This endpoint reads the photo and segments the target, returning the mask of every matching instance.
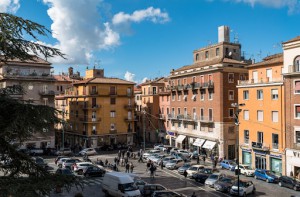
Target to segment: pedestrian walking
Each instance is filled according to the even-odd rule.
[[[129,161],[127,156],[124,160],[125,160],[125,165],[127,165],[128,161]]]
[[[129,173],[129,170],[130,166],[128,162],[125,166],[125,173]]]
[[[124,158],[125,154],[125,150],[123,150],[122,153],[122,158]]]
[[[132,174],[133,172],[134,166],[132,162],[130,162],[130,170]]]
[[[150,168],[150,178],[154,179],[154,175],[155,171],[156,170],[154,165],[151,165]]]
[[[199,159],[199,157],[201,156],[197,156],[197,164],[199,164],[200,157]]]
[[[151,165],[150,161],[149,159],[146,165],[147,169],[146,167],[146,171],[148,171],[150,169]]]
[[[206,156],[204,154],[202,160],[203,158],[203,164],[205,165]]]
[[[106,158],[105,162],[105,166],[109,165],[108,164],[108,160]]]
[[[127,152],[126,155],[127,153],[127,158],[131,157],[130,156],[130,152],[128,150]]]
[[[191,197],[196,197],[196,195],[194,191],[193,194],[192,193]]]
[[[161,159],[160,164],[161,170],[163,170],[164,164],[163,166],[163,161]]]
[[[143,164],[143,158],[141,154],[139,157],[139,158],[138,162],[142,162]]]
[[[187,177],[187,171],[185,170],[183,174],[186,179]]]

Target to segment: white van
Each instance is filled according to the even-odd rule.
[[[102,186],[102,190],[107,196],[110,195],[116,197],[139,197],[141,194],[138,188],[134,185],[134,181],[131,176],[125,173],[117,172],[110,172],[105,174],[103,179]]]

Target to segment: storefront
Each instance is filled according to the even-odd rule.
[[[251,168],[252,166],[252,159],[251,150],[247,149],[242,149],[242,164],[249,165]]]
[[[266,154],[265,152],[255,152],[255,168],[260,169],[267,169],[267,165]]]
[[[199,154],[202,147],[203,143],[204,145],[205,139],[196,138],[196,139],[193,144],[194,148],[194,151],[197,151]]]
[[[278,155],[270,154],[270,170],[274,172],[278,175],[280,175],[282,172],[282,160],[281,155]]]
[[[286,152],[286,173],[287,175],[291,175],[291,172],[295,177],[300,171],[300,152],[299,150],[287,149]]]
[[[216,156],[218,156],[219,152],[218,153],[218,149],[216,145],[217,142],[208,140],[206,140],[202,146],[202,149],[206,149],[207,151],[205,152],[210,152],[210,156],[212,154]]]
[[[178,135],[177,139],[176,137],[176,141],[175,144],[176,142],[176,147],[179,148],[180,148],[184,149],[185,147],[184,148],[183,143],[186,138],[186,136],[184,135]]]

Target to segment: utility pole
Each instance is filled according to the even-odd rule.
[[[62,106],[62,148],[61,146],[62,150],[64,150],[64,132],[65,118],[65,105],[64,104],[60,105]]]
[[[146,146],[145,148],[146,134],[146,130],[145,121],[145,117],[146,113],[144,109],[143,110],[142,112],[143,116],[143,138],[144,142],[143,147],[145,153]]]
[[[239,119],[239,114],[242,110],[238,108],[241,106],[245,106],[245,104],[243,103],[240,104],[236,103],[232,103],[231,106],[235,108],[236,108],[235,114],[234,115],[236,128],[237,134],[237,151],[236,149],[237,157],[237,170],[235,170],[235,174],[237,175],[238,189],[238,196],[240,196],[240,175],[239,158],[239,125],[240,123],[238,117]]]

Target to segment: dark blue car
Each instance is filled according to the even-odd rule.
[[[260,179],[265,181],[269,183],[278,183],[278,178],[272,171],[268,170],[260,169],[256,169],[254,173],[254,178],[256,179]]]

